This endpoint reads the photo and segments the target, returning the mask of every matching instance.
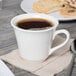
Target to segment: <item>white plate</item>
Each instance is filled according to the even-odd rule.
[[[30,13],[35,13],[35,12],[32,8],[33,3],[38,0],[24,0],[20,3],[22,4],[20,5],[22,10],[25,12]],[[76,18],[65,18],[60,15],[59,12],[54,12],[56,13],[52,13],[48,14],[51,15],[57,18],[58,20],[63,21],[71,20],[75,20]]]
[[[15,76],[11,71],[5,64],[1,59],[0,61],[0,76]]]

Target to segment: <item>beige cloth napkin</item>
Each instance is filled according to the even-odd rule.
[[[72,57],[72,54],[68,51],[70,46],[70,44],[72,40],[68,40],[70,41],[63,47],[59,49],[50,56],[47,58],[48,59],[43,62],[38,62],[25,60],[20,57],[18,49],[14,50],[11,52],[7,54],[0,57],[2,59],[13,65],[17,67],[31,72],[37,75],[42,76],[53,76],[54,74],[59,72],[66,68],[70,62]],[[58,35],[54,41],[53,46],[53,47],[59,44],[64,41],[64,38],[63,38],[59,36]]]

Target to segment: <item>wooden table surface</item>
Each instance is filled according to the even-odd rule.
[[[14,33],[13,28],[11,26],[10,21],[12,18],[13,17],[19,14],[25,13],[21,10],[20,6],[20,2],[18,3],[18,0],[17,1],[15,4],[13,4],[8,6],[4,6],[2,10],[0,10],[0,55],[3,55],[7,53],[12,51],[13,50],[17,48],[17,45]],[[76,20],[72,21],[60,22],[59,27],[56,29],[65,29],[69,31],[71,35],[71,38],[76,38]],[[14,67],[6,62],[6,63],[10,69],[14,72],[15,76],[37,76],[27,71],[22,70],[18,68]],[[67,71],[68,71],[68,68],[65,69],[65,70],[58,74],[56,75],[59,76],[65,76]],[[76,76],[76,65],[75,63],[73,70],[73,72],[72,76]],[[76,64],[76,59],[75,62]]]

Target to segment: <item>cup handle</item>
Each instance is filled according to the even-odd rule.
[[[66,35],[66,40],[62,43],[61,44],[56,46],[56,47],[51,48],[49,54],[50,55],[58,49],[62,47],[69,41],[70,37],[70,33],[66,30],[63,29],[61,30],[56,31],[53,37],[53,41],[55,39],[56,35],[61,34],[62,33]]]

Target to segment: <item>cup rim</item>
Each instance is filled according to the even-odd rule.
[[[24,31],[29,32],[42,32],[52,30],[52,29],[57,27],[59,24],[58,20],[55,18],[55,17],[44,14],[40,13],[27,13],[25,14],[21,14],[16,16],[11,19],[11,26],[16,29],[22,31],[26,32]],[[54,25],[55,26],[44,29],[40,30],[36,30],[24,29],[17,27],[15,23],[14,25],[14,22],[17,18],[23,16],[21,17],[26,16],[23,18],[26,19],[28,18],[24,18],[27,16],[31,15],[33,17],[28,17],[31,18],[35,18],[33,16],[39,16],[40,18],[44,17],[43,20],[44,18],[47,20],[53,22]],[[49,18],[50,19],[47,19],[45,18]],[[36,18],[37,18],[38,17],[36,17]],[[22,20],[22,19],[21,18],[21,20]],[[20,20],[19,19],[19,21],[20,21]],[[17,22],[18,22],[18,21],[17,20]],[[54,24],[54,22],[55,22],[55,23]]]

